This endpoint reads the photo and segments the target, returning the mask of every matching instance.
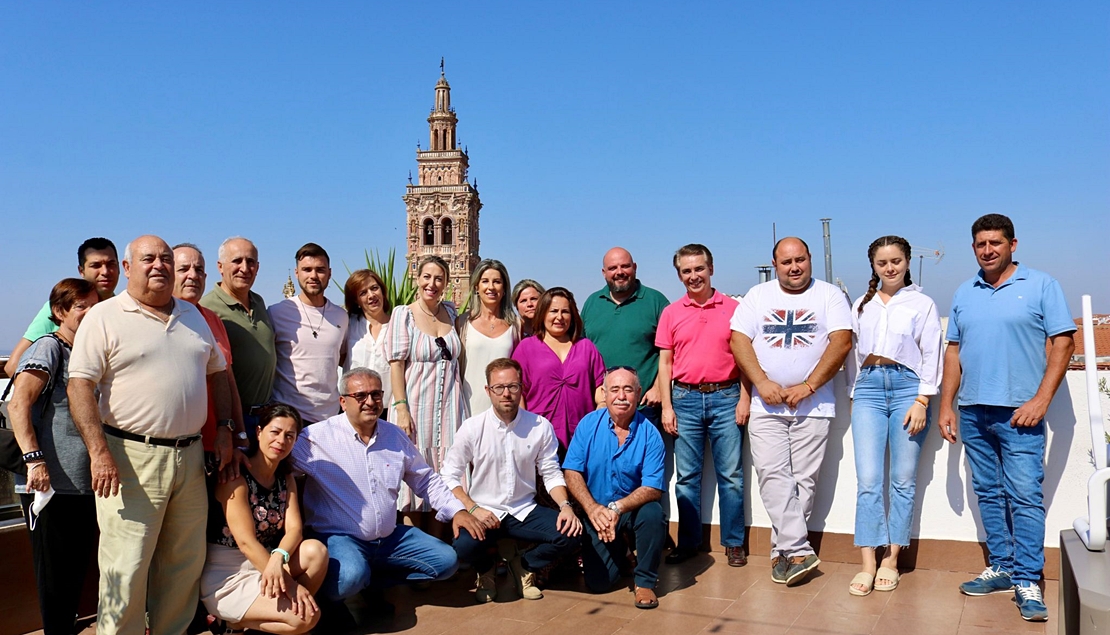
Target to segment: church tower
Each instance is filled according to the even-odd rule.
[[[403,199],[406,205],[408,233],[407,265],[410,276],[415,277],[417,263],[425,255],[434,254],[443,258],[450,267],[447,299],[461,305],[468,293],[470,275],[479,262],[479,212],[481,205],[477,189],[467,181],[468,153],[458,147],[456,134],[457,118],[450,100],[450,87],[445,77],[441,59],[441,75],[435,87],[435,101],[428,120],[430,131],[430,146],[426,151],[417,146],[417,183],[413,184],[411,174]]]

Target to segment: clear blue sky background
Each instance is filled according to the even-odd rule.
[[[338,278],[362,262],[364,249],[405,248],[403,191],[418,141],[427,148],[427,118],[442,56],[483,202],[481,254],[505,261],[514,279],[525,276],[585,294],[601,285],[600,261],[605,249],[619,243],[634,252],[642,279],[674,300],[682,291],[669,262],[675,247],[701,241],[716,252],[716,287],[730,293],[745,292],[756,280],[755,266],[769,261],[771,227],[809,240],[822,275],[820,217],[831,216],[835,272],[857,297],[866,287],[866,245],[879,234],[900,233],[917,246],[947,252],[941,263],[924,263],[924,285],[946,314],[956,285],[975,272],[968,226],[980,213],[1005,212],[1017,223],[1019,259],[1060,278],[1076,316],[1081,293],[1092,293],[1097,311],[1110,311],[1110,231],[1110,5],[1103,2],[877,2],[581,3],[201,3],[169,8],[161,3],[4,3],[0,4],[0,265],[0,350],[9,350],[56,280],[75,273],[77,244],[90,235],[107,235],[121,246],[142,232],[199,244],[209,253],[210,286],[216,282],[215,248],[229,234],[251,236],[260,247],[262,268],[256,290],[276,302],[299,244],[316,240],[330,251]]]

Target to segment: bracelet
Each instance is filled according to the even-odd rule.
[[[916,401],[915,399],[915,405],[917,405],[921,406],[926,409],[928,409],[928,406],[920,401]]]
[[[804,379],[801,384],[804,385],[811,391],[811,394],[815,394],[816,390],[809,384],[807,380]]]
[[[392,402],[391,407],[395,407],[402,404],[406,405],[408,404],[407,399],[402,399]]]
[[[249,445],[245,446],[235,446],[234,449],[242,452],[246,452],[250,449]]]
[[[271,551],[271,555],[276,554],[280,554],[283,560],[283,564],[288,564],[290,557],[290,552],[280,548],[276,548]]]
[[[468,513],[473,514],[475,510],[479,508],[479,506],[480,505],[476,504],[468,510]]]
[[[560,509],[566,507],[571,507],[572,503],[569,498],[558,504],[560,508]]]
[[[927,407],[929,402],[930,401],[926,398],[919,396],[915,398],[915,402],[922,404],[922,405]]]
[[[36,461],[38,462],[29,463],[27,466],[29,471],[37,467],[46,467],[46,463],[43,461]]]
[[[29,463],[35,461],[45,461],[45,453],[41,449],[22,454],[22,458],[25,463]]]

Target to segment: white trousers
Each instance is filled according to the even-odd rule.
[[[784,416],[753,412],[748,425],[749,441],[759,485],[760,495],[771,521],[771,557],[778,555],[788,557],[809,555],[814,553],[808,539],[807,522],[813,506],[817,478],[824,456],[830,421],[828,417]]]

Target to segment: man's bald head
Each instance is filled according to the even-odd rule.
[[[635,289],[637,268],[629,251],[621,247],[614,247],[605,253],[603,260],[603,275],[610,290],[611,295],[618,296],[626,294]]]

